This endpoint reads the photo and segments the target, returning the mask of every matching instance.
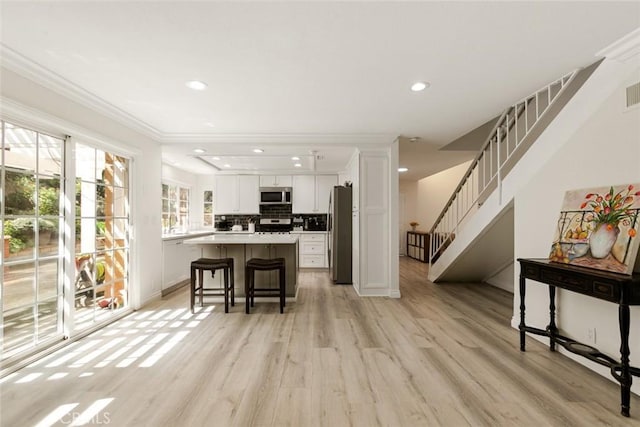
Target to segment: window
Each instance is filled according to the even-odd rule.
[[[162,229],[163,233],[168,233],[175,230],[187,230],[189,226],[189,189],[178,185],[168,184],[162,184]]]
[[[1,169],[0,178],[2,198],[0,202],[0,235],[3,241],[3,250],[0,256],[0,307],[2,312],[0,341],[3,359],[54,337],[62,335],[62,300],[63,296],[61,234],[63,219],[61,207],[64,181],[63,172],[63,140],[4,122],[0,122],[3,129],[0,154]]]
[[[203,200],[204,200],[203,207],[204,216],[203,217],[203,225],[206,227],[213,227],[214,223],[213,212],[213,192],[209,190],[204,191],[204,195]]]

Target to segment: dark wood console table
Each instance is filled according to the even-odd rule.
[[[552,263],[545,259],[518,259],[520,266],[520,280],[519,284],[520,296],[520,350],[525,351],[525,332],[550,337],[550,351],[555,351],[556,343],[573,353],[578,354],[611,369],[612,376],[621,384],[621,414],[629,417],[632,376],[640,376],[640,369],[630,366],[629,359],[630,305],[640,305],[640,274],[626,275],[606,272],[588,268],[557,263]],[[575,341],[560,334],[555,322],[555,297],[557,287],[599,299],[619,304],[620,354],[620,361],[601,353],[598,349]],[[549,296],[550,324],[543,330],[525,325],[525,306],[526,278],[549,285]]]

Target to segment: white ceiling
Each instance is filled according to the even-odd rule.
[[[279,149],[287,150],[281,162],[292,153],[316,151],[328,155],[338,147],[351,147],[323,165],[326,169],[343,167],[353,147],[390,143],[398,137],[420,136],[420,146],[408,147],[401,141],[401,161],[412,159],[412,179],[437,171],[450,164],[471,158],[468,152],[444,153],[436,149],[500,114],[505,107],[573,69],[595,61],[594,53],[640,26],[640,2],[215,2],[139,1],[34,2],[1,1],[1,37],[4,67],[20,72],[26,62],[35,63],[116,108],[124,119],[142,126],[163,145],[164,158],[194,172],[213,171],[191,152],[197,146],[207,150],[207,155],[247,156],[256,145],[272,155]],[[198,93],[185,87],[185,81],[194,79],[208,82],[208,89]],[[432,83],[422,94],[409,91],[410,84],[420,79]]]

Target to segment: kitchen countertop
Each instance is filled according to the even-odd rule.
[[[328,232],[325,230],[305,230],[295,231],[295,230],[290,232],[293,234],[304,234],[317,233],[321,233],[325,234]]]
[[[190,232],[166,234],[162,234],[162,241],[181,239],[189,239],[195,237],[200,237],[214,234],[214,231],[190,231]]]
[[[299,238],[298,235],[293,233],[289,234],[264,234],[242,233],[234,234],[228,233],[220,234],[216,233],[216,234],[200,237],[186,239],[184,244],[296,244]]]

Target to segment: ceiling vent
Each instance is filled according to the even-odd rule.
[[[627,109],[628,108],[636,104],[640,104],[640,82],[637,83],[631,86],[627,87],[626,92]]]

